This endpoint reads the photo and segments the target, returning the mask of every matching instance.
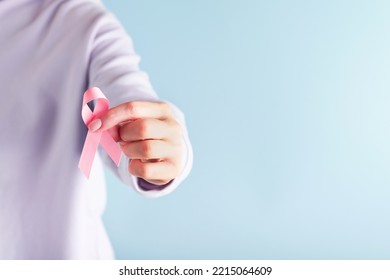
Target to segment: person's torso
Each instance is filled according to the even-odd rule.
[[[95,18],[101,16],[103,9],[88,1],[20,0],[0,1],[0,156],[0,259],[25,258],[111,258],[111,250],[101,220],[101,216],[105,202],[104,178],[100,167],[96,166],[95,180],[87,181],[78,169],[78,162],[86,131],[80,115],[82,95],[88,84],[88,66],[91,44],[90,39]],[[102,241],[103,245],[95,244]]]

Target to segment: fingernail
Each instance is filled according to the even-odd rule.
[[[94,132],[98,130],[102,125],[102,123],[100,119],[96,119],[94,120],[90,123],[88,127],[91,132]]]

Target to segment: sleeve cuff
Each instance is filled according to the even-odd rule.
[[[162,185],[155,185],[151,183],[150,183],[145,180],[141,178],[137,178],[137,181],[139,188],[145,191],[157,190],[160,191],[164,189],[165,188],[170,185],[173,180],[172,180],[166,184]]]

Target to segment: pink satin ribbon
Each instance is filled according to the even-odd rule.
[[[118,167],[121,156],[121,150],[119,146],[108,132],[109,131],[95,132],[88,131],[79,162],[79,167],[87,178],[89,178],[90,173],[94,158],[98,148],[99,144],[101,144],[103,148],[115,163]],[[82,118],[87,127],[94,119],[99,117],[109,109],[109,102],[99,88],[94,87],[89,89],[84,93],[82,109]],[[96,99],[94,111],[91,111],[87,104]]]

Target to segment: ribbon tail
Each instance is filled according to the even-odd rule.
[[[79,163],[79,167],[86,177],[89,178],[90,173],[92,166],[93,161],[99,144],[102,133],[94,133],[88,132],[84,144]]]
[[[106,131],[104,131],[101,138],[100,143],[104,149],[116,165],[118,166],[120,161],[122,151],[121,150],[119,146],[114,140],[110,134]]]

